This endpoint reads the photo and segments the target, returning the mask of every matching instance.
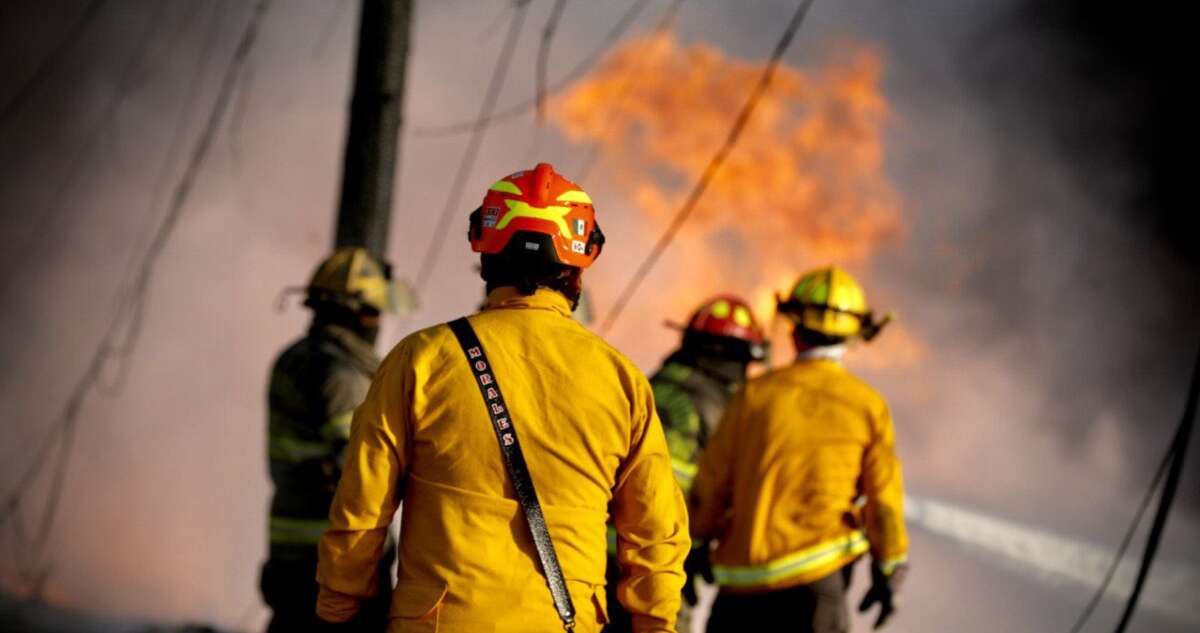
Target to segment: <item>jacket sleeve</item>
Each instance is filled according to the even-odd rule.
[[[685,492],[689,490],[696,473],[701,421],[698,410],[692,401],[690,395],[677,385],[666,381],[652,381],[651,385],[653,390],[656,411],[662,424],[675,478]]]
[[[320,433],[324,439],[332,441],[345,441],[349,438],[353,413],[358,405],[363,401],[370,385],[369,377],[350,367],[338,367],[329,373],[322,385],[322,392],[324,407],[324,420]]]
[[[901,465],[895,451],[895,437],[893,421],[886,405],[882,405],[871,413],[872,433],[871,441],[864,451],[862,467],[862,491],[866,498],[864,510],[864,522],[874,561],[888,576],[897,565],[906,562],[908,541],[903,513],[903,487]]]
[[[332,622],[347,622],[358,612],[360,601],[373,595],[376,590],[377,566],[387,539],[387,530],[400,501],[398,482],[402,482],[407,466],[407,445],[410,380],[404,353],[399,353],[378,372],[363,402],[354,413],[342,474],[330,510],[330,525],[320,541],[317,578],[320,588],[316,611],[322,619]]]
[[[735,457],[735,445],[745,408],[745,386],[731,399],[714,434],[701,455],[698,472],[692,486],[689,503],[692,536],[698,540],[707,540],[719,537],[724,530],[732,502],[732,469]]]
[[[633,420],[630,450],[619,471],[612,504],[613,523],[617,532],[617,556],[622,572],[617,591],[618,599],[632,616],[633,630],[639,633],[673,633],[681,601],[681,592],[684,582],[683,563],[690,548],[686,510],[681,491],[674,481],[663,430],[655,412],[651,390],[644,377],[639,377],[632,391]]]

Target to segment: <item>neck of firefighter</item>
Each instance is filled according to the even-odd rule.
[[[512,287],[524,295],[532,295],[541,287],[561,293],[570,303],[570,308],[573,312],[578,306],[582,292],[582,269],[574,267],[540,262],[515,262],[484,254],[481,258],[480,273],[485,282],[485,290],[489,294],[495,289],[503,287]]]
[[[830,360],[840,362],[843,358],[848,346],[844,340],[827,344],[814,344],[808,341],[799,327],[793,331],[793,340],[797,354],[797,360]]]

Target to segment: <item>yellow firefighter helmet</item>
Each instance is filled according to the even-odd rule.
[[[330,302],[342,305],[356,311],[368,308],[383,312],[395,312],[395,302],[392,295],[390,267],[371,256],[364,247],[340,247],[318,265],[307,287],[308,298],[306,302],[309,306],[321,302]]]
[[[845,339],[858,336],[870,342],[891,318],[890,313],[877,323],[868,307],[862,287],[851,274],[838,266],[829,266],[810,271],[800,277],[787,297],[778,297],[778,311],[789,317],[796,326],[831,337]]]

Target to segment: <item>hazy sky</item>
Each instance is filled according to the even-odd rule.
[[[1179,415],[1198,333],[1196,259],[1163,234],[1142,205],[1149,182],[1142,166],[1104,141],[1080,142],[1080,132],[1129,121],[1140,104],[1092,76],[1076,76],[1080,50],[1019,3],[952,0],[817,2],[785,61],[803,73],[838,61],[847,44],[873,48],[883,61],[879,89],[888,106],[883,173],[897,193],[905,232],[856,265],[875,304],[898,311],[905,332],[926,352],[915,363],[888,363],[885,346],[854,351],[850,361],[892,401],[912,491],[1102,546],[1117,542]],[[49,597],[95,612],[249,626],[258,621],[257,568],[264,553],[268,484],[264,460],[265,380],[272,356],[304,329],[308,314],[294,302],[276,309],[282,288],[302,284],[331,241],[357,15],[351,0],[277,0],[265,19],[237,97],[153,278],[142,335],[121,390],[86,400],[61,516],[51,541],[59,567],[49,583]],[[252,5],[249,1],[111,0],[20,111],[0,124],[0,296],[0,397],[11,420],[0,429],[0,490],[8,490],[57,415],[112,317],[120,281],[140,253],[192,146]],[[1086,589],[1047,581],[914,528],[913,569],[903,614],[892,630],[1064,630],[1084,603]],[[406,121],[410,128],[469,119],[476,114],[511,12],[510,2],[418,2],[409,72]],[[406,328],[433,324],[472,309],[482,292],[462,230],[476,197],[496,178],[529,164],[533,117],[527,115],[490,129],[429,291]],[[404,140],[389,253],[400,275],[411,275],[425,251],[466,140],[408,135]],[[610,242],[588,279],[601,315],[662,225],[639,210],[619,167],[603,157],[586,182]],[[752,63],[766,58],[794,2],[685,0],[675,32],[682,46],[705,42],[730,59]],[[62,39],[86,1],[9,2],[0,11],[0,103]],[[684,319],[686,306],[666,315],[662,288],[695,300],[715,292],[669,252],[643,289],[645,309],[631,312],[612,332],[613,341],[649,372],[676,340],[659,322]],[[557,78],[595,48],[631,0],[567,3],[549,73]],[[552,3],[532,3],[500,106],[531,96],[538,34]],[[1196,566],[1196,469],[1191,467],[1163,555]],[[550,125],[537,155],[570,174],[586,151]],[[716,258],[730,252],[730,236],[683,230],[679,253],[713,243]],[[1133,630],[1183,631],[1182,623],[1148,614]],[[647,32],[667,3],[652,0],[633,30]],[[407,333],[394,321],[384,328],[381,348]],[[104,384],[120,381],[122,367],[106,367]],[[11,579],[12,563],[5,552],[0,578]]]

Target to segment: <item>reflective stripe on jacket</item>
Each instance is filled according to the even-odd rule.
[[[803,360],[752,380],[731,400],[719,428],[704,452],[691,497],[693,534],[700,538],[715,538],[719,543],[713,555],[714,571],[720,584],[733,590],[760,591],[808,583],[828,575],[869,550],[879,564],[889,566],[906,556],[907,539],[903,518],[903,492],[900,463],[895,453],[893,424],[884,398],[834,360]],[[861,496],[866,500],[860,511],[854,501]]]
[[[733,387],[710,376],[702,370],[677,360],[672,356],[650,379],[658,414],[662,422],[676,479],[685,493],[689,490],[698,468],[699,457],[707,438],[711,436],[732,393]]]
[[[707,438],[711,436],[730,397],[738,384],[720,380],[704,371],[679,359],[680,353],[676,352],[665,361],[663,365],[650,379],[657,413],[662,424],[675,478],[686,496],[698,469],[699,457]],[[616,557],[616,531],[610,524],[608,532],[608,553]]]
[[[320,545],[318,612],[327,620],[344,621],[353,615],[358,601],[369,594],[376,560],[383,546],[385,529],[402,500],[399,577],[393,597],[391,631],[492,632],[557,631],[561,626],[474,378],[450,329],[441,324],[408,336],[389,354],[355,418],[344,471],[330,514],[331,524]],[[491,361],[512,416],[578,615],[576,632],[598,632],[605,619],[605,523],[609,509],[618,532],[618,555],[624,571],[618,593],[640,632],[673,632],[683,581],[682,564],[690,545],[682,495],[672,480],[670,460],[647,380],[628,360],[571,318],[567,300],[549,289],[525,297],[508,287],[491,292],[486,310],[469,318]]]

